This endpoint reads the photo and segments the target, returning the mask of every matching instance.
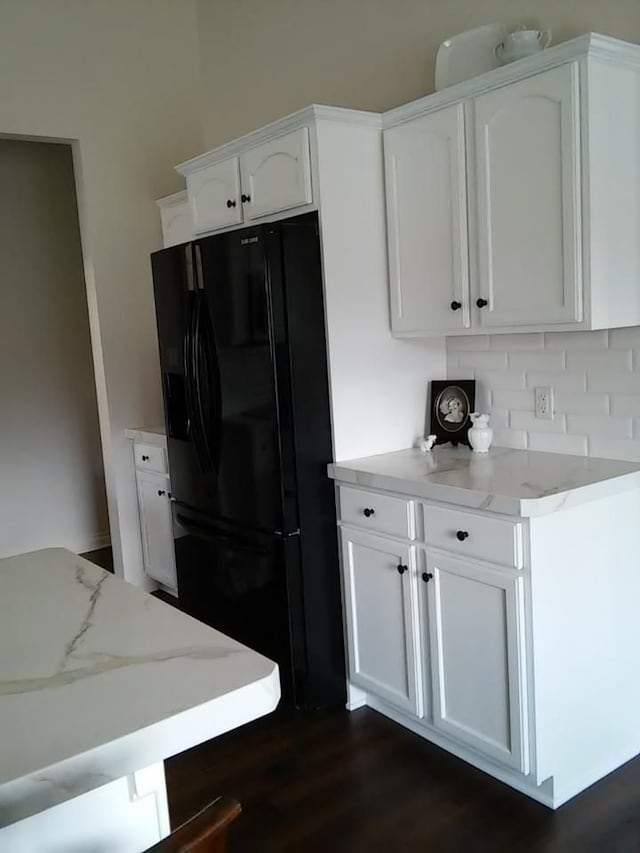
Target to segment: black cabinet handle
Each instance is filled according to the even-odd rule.
[[[450,304],[451,309],[452,311],[456,311],[460,309],[462,307],[462,303],[459,301],[453,300]]]
[[[408,568],[405,564],[400,564],[397,566],[397,570],[400,575],[404,574],[407,570],[408,572]]]
[[[484,298],[479,298],[476,300],[476,304],[478,308],[483,308],[487,306],[488,305],[488,301]]]
[[[250,202],[251,200],[251,196],[247,194],[242,193],[241,196],[241,201],[244,203]]]
[[[376,513],[375,512],[374,508],[364,508],[363,513],[366,518],[368,518],[374,515]]]
[[[158,490],[157,494],[159,495],[157,496],[164,496],[166,494],[165,490]]]
[[[227,208],[232,208],[236,207],[236,200],[228,199],[226,203]]]
[[[142,461],[149,461],[150,457],[147,455],[142,455],[141,457]]]
[[[433,577],[433,573],[423,572],[421,576],[422,580],[426,583],[428,583]]]
[[[460,530],[456,531],[456,536],[459,541],[463,541],[467,539],[469,535],[468,531]]]

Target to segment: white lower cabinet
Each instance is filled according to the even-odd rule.
[[[164,476],[137,471],[137,483],[144,565],[146,574],[155,580],[175,590],[177,586],[171,509],[168,486],[168,479]]]
[[[419,716],[422,710],[417,637],[416,549],[412,546],[367,533],[342,529],[345,610],[347,614],[347,640],[351,682],[365,690],[370,690],[399,708]]]
[[[427,571],[423,594],[428,596],[430,663],[432,678],[433,726],[440,731],[467,744],[485,755],[525,773],[529,771],[525,680],[523,577],[512,571],[503,571],[428,551],[426,558]]]

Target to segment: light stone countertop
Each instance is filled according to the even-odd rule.
[[[125,429],[125,437],[133,440],[159,446],[166,448],[166,429],[164,424],[155,426],[134,428],[129,428]]]
[[[50,549],[0,560],[0,828],[155,763],[273,710],[281,696],[277,664],[64,549]]]
[[[550,513],[626,490],[640,487],[640,463],[560,454],[493,448],[486,454],[472,453],[468,447],[438,447],[425,455],[415,448],[329,464],[329,476],[342,483],[383,490],[516,516],[529,517]]]

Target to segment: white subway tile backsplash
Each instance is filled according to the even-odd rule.
[[[513,390],[493,387],[492,392],[492,405],[497,408],[515,409],[533,412],[535,408],[535,397],[533,389],[527,390]]]
[[[562,433],[566,432],[566,415],[556,415],[553,420],[548,420],[536,418],[534,412],[525,412],[512,410],[510,414],[510,427],[516,429],[523,429],[528,431],[543,432]]]
[[[610,330],[609,335],[609,348],[614,349],[620,348],[624,349],[640,347],[640,327],[629,327]]]
[[[590,371],[588,375],[587,386],[587,390],[591,392],[608,392],[613,394],[632,395],[640,395],[640,374],[630,374],[602,371]]]
[[[489,371],[475,369],[474,372],[476,382],[486,384],[489,388],[525,389],[525,374],[516,370]]]
[[[608,332],[605,330],[597,331],[548,332],[544,334],[545,342],[545,349],[550,350],[561,350],[565,351],[576,350],[584,351],[591,350],[606,349],[608,345]]]
[[[477,406],[491,412],[494,431],[494,443],[498,446],[636,460],[640,461],[640,327],[590,332],[552,332],[546,333],[469,336],[447,339],[448,373],[450,378],[476,378]],[[538,386],[553,387],[555,416],[551,421],[535,418],[535,397],[533,389]]]
[[[576,415],[568,414],[567,419],[567,432],[582,435],[595,435],[619,439],[632,438],[632,419],[606,416]]]
[[[532,352],[520,351],[508,354],[508,364],[510,369],[536,372],[552,370],[564,370],[565,366],[565,355],[564,351],[560,351],[546,352],[548,351]]]
[[[551,386],[556,390],[579,392],[587,390],[587,379],[585,373],[539,373],[535,372],[526,374],[526,386],[533,389],[538,386]]]
[[[489,350],[489,335],[477,335],[475,336],[449,336],[446,340],[446,347],[448,351],[466,351],[470,350],[474,351]]]
[[[507,368],[507,356],[506,352],[484,352],[466,351],[458,353],[458,361],[459,367],[469,367],[473,369],[477,369],[498,370]]]
[[[588,454],[588,441],[586,436],[580,436],[559,434],[539,433],[528,433],[528,449],[537,451],[566,453],[584,456]]]
[[[608,414],[609,410],[609,396],[605,394],[578,393],[562,391],[558,391],[554,393],[554,407],[556,412],[575,414]],[[629,412],[620,412],[623,416]]]
[[[491,349],[512,352],[518,350],[536,350],[544,348],[544,333],[523,333],[521,334],[510,334],[492,335],[489,339],[489,345]]]
[[[614,440],[597,436],[589,437],[589,456],[617,459],[636,461],[640,461],[640,441],[624,440]]]
[[[640,395],[611,394],[611,413],[616,416],[640,416]]]
[[[528,439],[526,431],[521,430],[501,429],[494,429],[494,445],[496,446],[517,449],[527,449],[527,443]]]
[[[605,350],[603,351],[571,351],[566,353],[567,365],[567,370],[579,371],[584,370],[589,371],[593,370],[602,371],[632,371],[632,355],[631,350]]]

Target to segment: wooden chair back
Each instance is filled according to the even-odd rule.
[[[227,834],[231,824],[241,812],[241,806],[239,802],[229,797],[219,797],[175,830],[167,837],[147,850],[146,853],[223,853],[226,849]]]

